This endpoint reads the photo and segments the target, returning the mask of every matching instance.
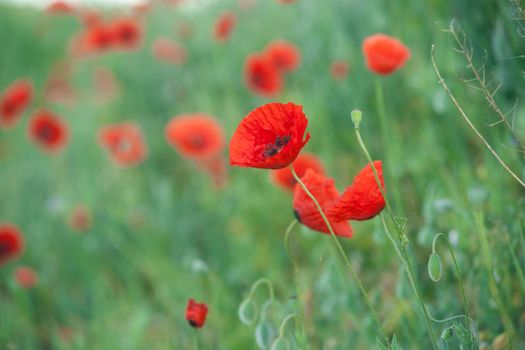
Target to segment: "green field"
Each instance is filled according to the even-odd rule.
[[[165,124],[175,115],[200,112],[215,116],[224,126],[227,144],[240,120],[256,107],[275,101],[303,105],[311,138],[304,150],[318,156],[341,191],[368,162],[357,140],[350,114],[353,109],[362,109],[361,135],[372,158],[382,160],[387,194],[396,221],[387,210],[369,221],[352,222],[354,237],[339,239],[365,289],[389,340],[388,349],[525,349],[525,187],[520,184],[525,175],[525,104],[525,13],[520,10],[520,0],[439,1],[397,0],[301,0],[285,5],[275,0],[258,0],[252,9],[244,9],[234,0],[217,1],[201,6],[172,6],[157,1],[149,13],[141,15],[145,30],[140,50],[129,52],[114,51],[81,60],[68,55],[68,42],[83,27],[74,14],[61,17],[0,2],[0,92],[18,78],[29,78],[35,86],[35,98],[19,123],[11,130],[0,130],[0,221],[18,225],[26,241],[23,255],[0,266],[0,349],[270,349],[286,316],[292,315],[282,333],[290,349],[381,349],[382,334],[354,278],[344,265],[330,237],[297,224],[289,238],[293,261],[287,251],[283,236],[293,218],[292,195],[274,185],[267,170],[227,166],[228,181],[218,189],[204,170],[169,146],[164,137]],[[289,40],[301,50],[301,67],[286,76],[283,91],[272,99],[252,93],[244,83],[243,68],[246,56],[278,38]],[[141,126],[149,154],[143,163],[128,167],[115,166],[97,143],[98,128],[126,120]],[[361,48],[364,37],[382,32],[400,39],[412,52],[404,67],[389,76],[378,76],[367,69]],[[42,106],[56,112],[70,125],[70,142],[60,154],[46,154],[27,138],[27,126],[32,112]],[[73,103],[54,103],[43,97],[50,73],[64,60],[70,68],[67,78],[76,92]],[[187,49],[187,62],[177,66],[157,61],[151,54],[151,43],[159,36],[169,37]],[[94,69],[105,67],[114,73],[120,89],[117,98],[101,103],[92,79]],[[229,40],[215,42],[211,33],[216,17],[226,9],[234,12],[238,20]],[[184,317],[189,298],[207,303],[210,312],[203,328],[193,330]],[[240,313],[244,321],[255,316],[254,322],[240,322],[239,307],[258,279],[270,282],[275,294],[273,302],[264,283],[252,296],[260,314]],[[518,179],[507,171],[463,117],[439,81],[431,61],[432,44],[437,68],[466,117]],[[80,203],[90,211],[92,223],[86,232],[76,232],[67,224],[72,211]],[[19,286],[12,274],[17,266],[31,266],[38,274],[38,284],[28,290]],[[434,247],[442,262],[442,274],[436,283],[430,278],[427,264],[433,250],[433,238],[442,232]],[[348,77],[334,81],[329,66],[338,59],[350,62]],[[381,217],[386,221],[400,255],[385,233]],[[396,225],[409,241],[400,245]],[[181,25],[191,29],[190,36],[180,32]],[[227,165],[228,146],[221,155]],[[107,18],[117,15],[115,10],[104,13]]]

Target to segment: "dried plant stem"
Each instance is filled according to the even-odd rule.
[[[503,167],[521,186],[525,188],[525,182],[522,181],[507,165],[499,156],[489,143],[486,140],[471,121],[466,114],[454,96],[446,83],[442,77],[435,61],[434,53],[435,45],[432,45],[431,52],[431,58],[432,64],[439,80],[438,82],[441,84],[452,101],[456,108],[460,113],[463,118],[475,133],[482,141],[489,150]]]
[[[312,201],[320,214],[329,231],[334,244],[345,265],[351,273],[358,286],[368,308],[371,313],[374,320],[378,326],[381,338],[390,349],[390,344],[387,335],[375,309],[372,305],[367,292],[362,282],[357,273],[352,266],[341,244],[338,240],[329,221],[317,200],[298,176],[295,171],[292,165],[290,164],[290,169],[294,178]]]

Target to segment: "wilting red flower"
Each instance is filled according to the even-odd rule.
[[[347,75],[349,70],[349,66],[348,62],[340,60],[338,61],[334,61],[331,66],[330,69],[330,73],[334,80],[341,80],[345,79]]]
[[[75,8],[70,4],[68,2],[56,0],[47,7],[46,12],[53,14],[63,15],[64,14],[70,14],[74,12]]]
[[[328,215],[338,221],[345,220],[357,220],[359,221],[371,219],[382,211],[385,206],[385,201],[378,186],[371,166],[368,163],[358,174],[354,179],[352,185],[348,187],[329,210]],[[383,190],[385,190],[382,169],[382,161],[374,161],[374,166],[378,174]]]
[[[134,50],[139,47],[142,36],[142,27],[136,19],[132,18],[121,18],[112,21],[109,26],[111,33],[113,45],[117,48],[124,50]]]
[[[282,90],[283,82],[281,73],[265,55],[257,54],[251,54],[247,56],[244,69],[245,81],[249,89],[258,94],[265,97],[271,97],[277,95]]]
[[[104,102],[109,101],[113,99],[118,95],[119,91],[119,85],[112,71],[105,67],[98,67],[93,71],[92,78],[93,85],[97,100]]]
[[[13,273],[14,277],[17,282],[22,288],[29,289],[33,288],[38,282],[38,276],[35,270],[28,266],[20,266],[15,269]]]
[[[116,164],[123,166],[130,166],[135,165],[143,161],[147,155],[147,150],[140,127],[136,124],[131,122],[127,122],[123,123],[104,126],[99,130],[98,137],[99,144],[108,150],[110,157]]]
[[[35,112],[29,122],[28,131],[28,137],[32,140],[43,150],[53,153],[60,152],[67,144],[69,137],[69,131],[66,123],[52,112],[46,109],[41,109]]]
[[[11,260],[20,256],[24,248],[24,241],[21,232],[18,227],[12,224],[8,223],[0,223],[0,267],[6,263]]]
[[[22,79],[14,82],[9,85],[0,97],[0,129],[6,129],[14,126],[18,121],[24,111],[30,103],[33,95],[33,85],[28,79]]]
[[[304,136],[308,122],[308,120],[302,110],[302,106],[291,103],[284,104],[280,103],[270,103],[259,107],[250,112],[240,123],[233,135],[230,144],[230,164],[236,166],[275,169],[283,168],[293,162],[310,137],[309,133]]]
[[[316,156],[312,154],[306,153],[302,153],[293,161],[292,165],[295,171],[299,178],[300,178],[305,174],[306,170],[311,169],[318,174],[324,175],[325,171],[321,160]],[[286,190],[294,191],[295,186],[296,182],[289,167],[284,168],[271,171],[271,177],[274,182],[281,187]]]
[[[222,42],[228,40],[236,24],[237,19],[235,13],[230,11],[226,11],[221,13],[217,19],[214,26],[214,38],[218,41]]]
[[[86,207],[82,205],[77,205],[73,210],[68,220],[69,225],[73,230],[81,232],[89,229],[91,225],[91,217],[90,213]]]
[[[173,147],[184,156],[200,160],[211,159],[221,152],[225,144],[225,137],[223,129],[217,119],[209,115],[202,113],[196,113],[192,114],[184,114],[173,117],[166,126],[165,131],[165,137],[169,145]]]
[[[283,40],[274,40],[267,45],[265,50],[265,54],[277,69],[283,72],[290,72],[296,70],[299,66],[301,62],[301,54],[298,48],[293,44],[287,41]]]
[[[153,42],[152,47],[152,52],[154,57],[160,61],[161,61],[177,65],[180,65],[186,62],[187,58],[187,52],[185,48],[168,38],[163,37],[159,37]]]
[[[317,208],[314,203],[298,183],[295,186],[293,202],[294,213],[300,223],[314,230],[325,233],[329,233],[329,230]],[[318,174],[311,169],[307,169],[305,175],[300,179],[319,203],[322,209],[325,214],[339,196],[339,194],[334,184],[334,180],[323,175]],[[345,220],[337,220],[327,215],[327,217],[333,230],[336,235],[349,238],[352,237],[352,229],[349,223]]]
[[[186,309],[186,319],[192,327],[200,328],[204,325],[208,311],[206,304],[202,303],[196,303],[193,299],[189,299]]]
[[[382,34],[376,34],[367,37],[363,42],[362,48],[368,68],[373,72],[382,75],[387,75],[402,67],[411,55],[410,51],[402,42],[395,38]]]

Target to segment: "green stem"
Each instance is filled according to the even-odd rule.
[[[199,349],[198,340],[198,333],[196,329],[194,329],[194,350],[198,350]]]
[[[464,312],[466,319],[467,331],[470,339],[472,340],[472,336],[470,326],[470,319],[468,311],[468,305],[465,292],[462,278],[460,273],[459,266],[456,259],[453,248],[450,242],[444,233],[439,233],[434,236],[432,246],[432,252],[435,253],[435,249],[436,243],[439,237],[443,237],[446,242],[453,260],[454,265],[457,279],[458,279],[460,292],[463,300],[463,304]]]
[[[293,256],[289,243],[290,238],[293,227],[299,222],[297,220],[293,220],[290,224],[286,230],[285,235],[284,241],[285,247],[290,258],[291,259],[294,266],[294,271],[297,272],[298,267],[296,262]]]
[[[260,278],[253,284],[247,299],[251,299],[255,293],[258,287],[262,284],[266,284],[267,287],[269,292],[270,298],[273,304],[275,298],[274,297],[274,291],[273,286],[270,280],[266,278]]]
[[[299,316],[297,313],[293,313],[286,316],[281,323],[279,331],[279,337],[284,338],[285,332],[285,328],[287,324],[291,319],[295,318],[299,318]]]
[[[385,201],[387,211],[389,214],[398,234],[399,248],[392,237],[389,238],[394,246],[397,253],[404,265],[412,288],[417,298],[421,310],[423,314],[429,335],[433,348],[437,350],[438,346],[436,338],[433,332],[430,316],[415,280],[415,276],[412,264],[408,256],[406,248],[408,244],[408,239],[402,226],[398,223],[380,180],[372,159],[360,135],[359,124],[361,120],[361,111],[354,110],[356,111],[352,111],[352,120],[354,123],[354,129],[358,142],[372,169],[376,182]],[[391,236],[385,221],[381,214],[381,216],[383,225],[388,236]]]
[[[525,290],[525,276],[522,269],[518,258],[509,240],[507,240],[507,244],[511,254],[514,265],[518,273],[518,276],[523,290]]]
[[[362,282],[357,273],[353,268],[342,246],[338,240],[329,221],[317,200],[298,176],[295,171],[291,163],[289,166],[294,178],[312,201],[320,214],[329,231],[333,242],[346,267],[348,268],[357,284],[362,294],[366,304],[372,315],[379,329],[381,337],[386,344],[389,344],[388,338],[384,329],[380,321],[377,313],[372,305],[367,292]]]

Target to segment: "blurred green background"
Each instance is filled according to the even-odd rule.
[[[285,229],[292,219],[291,196],[270,183],[268,171],[228,167],[229,181],[223,189],[214,188],[208,176],[166,144],[162,129],[173,115],[202,111],[216,116],[224,125],[228,140],[239,121],[254,108],[273,100],[303,104],[312,137],[305,150],[320,156],[341,191],[367,162],[356,141],[349,115],[354,107],[363,110],[362,135],[374,159],[383,160],[388,194],[397,216],[406,218],[412,258],[425,302],[434,318],[445,318],[463,313],[451,256],[442,241],[437,247],[444,265],[442,280],[434,284],[426,272],[434,234],[442,231],[449,237],[458,260],[469,303],[469,310],[485,349],[525,348],[525,299],[523,225],[525,190],[509,176],[464,122],[439,83],[431,64],[430,46],[435,43],[436,63],[462,107],[493,147],[521,178],[525,171],[522,153],[503,124],[489,125],[499,120],[480,91],[464,82],[472,77],[463,55],[454,52],[455,42],[445,30],[454,17],[471,41],[476,66],[484,65],[486,79],[493,88],[502,85],[495,97],[501,109],[512,117],[518,137],[525,137],[522,105],[525,38],[520,35],[516,2],[491,0],[417,1],[298,0],[288,6],[272,0],[258,0],[252,9],[242,9],[236,1],[215,1],[200,7],[171,6],[159,1],[144,18],[146,28],[142,49],[132,53],[113,52],[85,60],[71,60],[70,80],[77,93],[74,105],[51,104],[43,99],[42,90],[54,66],[66,57],[68,41],[82,26],[74,16],[52,16],[35,9],[0,3],[0,90],[22,76],[33,80],[37,93],[31,109],[47,106],[67,120],[71,129],[71,143],[58,157],[44,154],[26,138],[27,114],[14,130],[0,132],[0,220],[16,223],[24,233],[27,247],[22,257],[0,268],[0,349],[191,349],[196,335],[201,349],[257,349],[271,338],[256,326],[240,323],[237,309],[257,278],[267,278],[273,283],[279,304],[266,317],[276,329],[285,315],[304,307],[304,320],[287,334],[291,339],[306,334],[309,349],[371,349],[376,347],[377,330],[356,286],[342,267],[328,237],[301,227],[292,234],[292,247],[300,269],[295,273],[282,241]],[[402,349],[421,349],[431,346],[401,263],[377,220],[354,224],[354,238],[340,240],[365,284],[389,335],[395,334]],[[254,96],[244,85],[242,71],[245,57],[278,37],[289,40],[301,48],[302,66],[287,77],[284,91],[272,100]],[[149,152],[146,162],[131,168],[115,167],[96,143],[97,129],[105,124],[131,120],[142,126]],[[361,50],[362,39],[379,31],[397,37],[411,49],[413,55],[404,68],[390,76],[378,77],[366,69]],[[151,55],[151,42],[160,35],[172,38],[188,50],[188,61],[180,67],[157,62]],[[97,66],[111,69],[121,87],[119,98],[107,104],[97,103],[91,76]],[[230,39],[223,44],[212,40],[214,19],[224,10],[233,10],[239,19]],[[183,318],[188,298],[206,302],[210,310],[206,325],[196,333]],[[72,232],[67,223],[71,210],[81,202],[92,212],[92,227],[85,233]],[[38,271],[39,284],[29,291],[18,287],[11,274],[14,268],[24,263]],[[348,60],[351,69],[346,79],[336,82],[329,74],[333,60]],[[503,338],[510,335],[502,320],[502,309],[510,318],[516,334],[505,348]],[[498,306],[488,285],[493,275],[502,304]],[[262,287],[255,296],[260,308],[268,296]],[[177,29],[181,24],[191,26],[191,36],[183,37]],[[433,324],[437,338],[450,322]],[[483,253],[481,234],[488,241],[489,255]],[[381,107],[386,111],[386,123],[379,122]],[[448,342],[451,349],[459,348],[458,338]]]

